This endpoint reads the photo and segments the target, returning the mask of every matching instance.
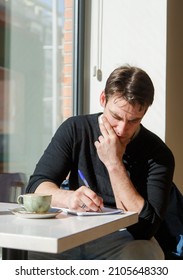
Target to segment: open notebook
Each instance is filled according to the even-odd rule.
[[[62,211],[68,214],[76,215],[81,216],[89,216],[106,215],[110,215],[115,214],[124,213],[124,211],[120,209],[105,207],[103,207],[102,210],[102,212],[95,212],[91,211],[83,212],[74,211],[67,208],[60,208]]]

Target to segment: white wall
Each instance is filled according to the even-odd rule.
[[[90,98],[89,110],[91,114],[102,110],[99,104],[99,96],[105,85],[105,81],[114,68],[127,63],[143,68],[149,74],[153,81],[155,88],[155,100],[148,113],[143,120],[143,124],[148,128],[156,133],[164,140],[165,136],[165,108],[166,104],[165,87],[166,83],[165,79],[166,71],[166,10],[167,0],[91,0],[91,35],[90,40],[91,44],[90,61],[90,78],[89,85]],[[100,68],[102,71],[102,81],[98,81],[95,75],[95,68]]]

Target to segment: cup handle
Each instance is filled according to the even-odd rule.
[[[17,198],[17,203],[22,205],[23,203],[23,195],[19,195]]]

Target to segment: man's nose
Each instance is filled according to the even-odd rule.
[[[122,137],[125,131],[126,131],[127,127],[128,124],[124,121],[120,121],[117,126],[116,129],[116,134],[121,137],[121,135]]]

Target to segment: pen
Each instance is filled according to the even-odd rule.
[[[85,187],[86,185],[89,189],[90,187],[86,179],[83,174],[79,169],[78,172],[78,173],[81,179],[85,185]]]
[[[81,179],[85,185],[86,186],[90,189],[91,189],[89,184],[88,183],[86,179],[81,171],[82,170],[78,170],[78,173]],[[100,206],[99,208],[102,213],[102,210]]]

